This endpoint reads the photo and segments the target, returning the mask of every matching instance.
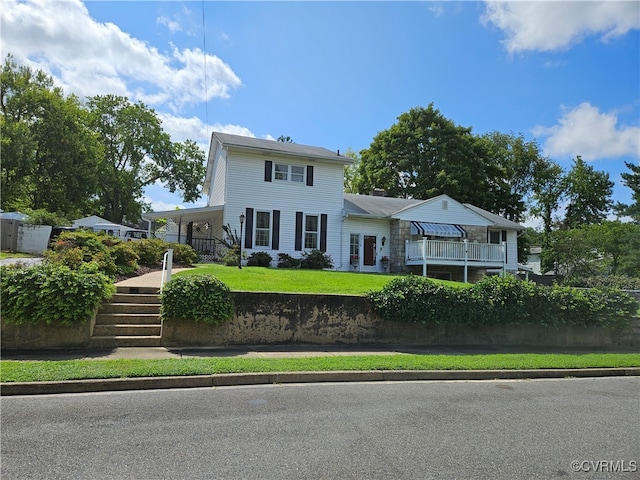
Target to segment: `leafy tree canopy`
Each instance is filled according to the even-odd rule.
[[[574,161],[571,169],[564,179],[566,195],[568,202],[564,222],[564,228],[575,228],[582,225],[597,224],[603,221],[613,205],[611,198],[614,184],[609,178],[608,172],[597,171],[578,156]]]
[[[356,193],[367,193],[377,188],[384,189],[387,195],[397,197],[425,199],[441,194],[446,194],[462,202],[468,202],[516,221],[522,218],[526,209],[522,198],[529,192],[528,184],[539,157],[537,145],[518,136],[494,133],[481,137],[474,136],[469,128],[459,126],[443,116],[431,103],[427,108],[414,108],[398,117],[398,121],[388,129],[377,134],[369,148],[362,151],[361,156],[351,187]]]

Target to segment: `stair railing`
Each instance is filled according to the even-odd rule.
[[[165,253],[163,257],[162,278],[160,288],[160,292],[161,294],[165,283],[171,280],[172,267],[173,259],[173,249],[168,249]]]

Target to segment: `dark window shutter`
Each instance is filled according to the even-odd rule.
[[[252,248],[253,221],[253,208],[246,208],[245,217],[246,221],[245,240],[245,248],[249,249]]]
[[[267,160],[266,162],[265,160],[264,175],[264,181],[267,182],[271,182],[272,180],[272,161]]]
[[[279,241],[280,219],[280,210],[273,210],[273,217],[272,238],[271,247],[274,251],[279,249]]]
[[[327,214],[321,214],[320,225],[320,249],[322,252],[326,252],[327,248]]]
[[[296,212],[295,240],[295,251],[302,251],[303,222],[303,212]]]
[[[307,172],[306,185],[309,186],[313,186],[314,174],[314,167],[310,165],[308,165],[307,168]]]
[[[501,240],[504,242],[508,241],[507,240],[507,232],[506,230],[502,230],[501,235]]]

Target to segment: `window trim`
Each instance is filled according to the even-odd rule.
[[[304,249],[320,249],[321,220],[321,214],[309,214],[305,213],[303,220],[303,227],[302,232],[303,242]],[[313,217],[316,219],[316,230],[307,230],[307,219]],[[311,247],[307,245],[307,234],[309,233],[315,234],[315,245]]]
[[[304,165],[283,163],[279,162],[273,162],[273,180],[279,182],[285,182],[293,184],[299,184],[304,185],[307,183],[308,167]],[[294,173],[293,171],[294,167],[300,169],[300,173]],[[278,167],[286,167],[286,172],[278,169]],[[293,180],[294,176],[301,180]],[[278,178],[279,175],[287,178]]]
[[[254,233],[254,247],[270,248],[271,247],[273,224],[272,211],[262,210],[255,210]],[[268,228],[260,227],[259,226],[258,218],[259,214],[268,214]],[[267,244],[265,245],[258,244],[260,236],[258,235],[259,231],[260,233],[266,232],[266,238]]]

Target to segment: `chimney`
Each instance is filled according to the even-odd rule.
[[[380,188],[376,188],[372,190],[369,195],[372,196],[381,197],[385,197],[386,195],[386,193],[384,189]]]

